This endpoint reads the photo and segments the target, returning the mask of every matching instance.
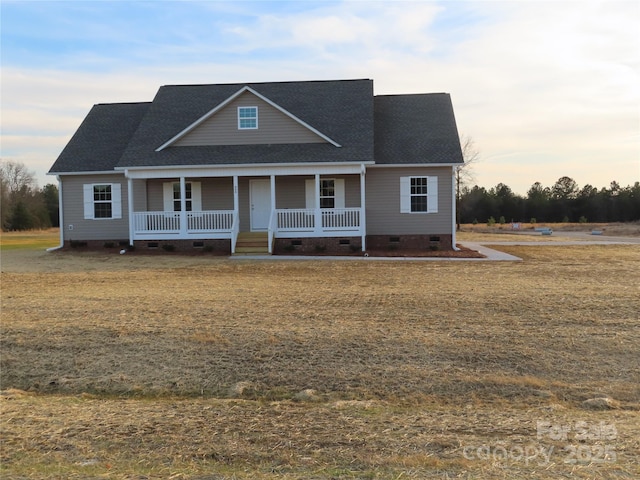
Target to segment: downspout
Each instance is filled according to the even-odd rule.
[[[456,227],[457,223],[456,221],[457,217],[456,212],[456,177],[455,172],[456,166],[452,166],[452,196],[451,194],[452,202],[452,248],[455,252],[460,250],[456,245]]]
[[[49,252],[57,250],[63,248],[64,244],[64,228],[62,198],[62,184],[60,176],[56,176],[58,183],[58,188],[59,220],[60,245],[55,247],[47,248],[46,251]]]

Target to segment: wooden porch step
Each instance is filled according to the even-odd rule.
[[[268,254],[268,236],[267,232],[240,232],[238,236],[236,243],[235,255],[267,254]]]

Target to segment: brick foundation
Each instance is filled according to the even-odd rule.
[[[280,255],[295,254],[315,255],[320,254],[343,255],[356,255],[361,253],[361,237],[323,237],[321,238],[276,238],[274,245],[274,254]],[[452,250],[452,235],[367,235],[367,250],[390,251],[431,251],[436,250],[443,251]],[[208,240],[138,240],[134,242],[135,251],[142,253],[196,253],[201,252],[222,255],[231,255],[231,243],[229,239],[212,239]],[[88,241],[65,241],[65,248],[72,250],[116,250],[129,248],[129,240],[90,240]]]
[[[276,238],[274,246],[274,254],[278,255],[297,254],[303,254],[312,255],[321,254],[344,255],[352,255],[361,253],[361,237],[323,237],[321,238]]]
[[[439,235],[370,235],[366,237],[366,245],[368,250],[387,250],[410,251],[447,250],[452,250],[452,236],[449,234],[441,234]]]
[[[169,252],[192,253],[201,252],[205,252],[224,255],[231,255],[231,241],[228,239],[207,239],[205,240],[141,240],[133,241],[136,251],[149,253],[158,252],[164,253]]]

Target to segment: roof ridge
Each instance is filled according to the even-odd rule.
[[[448,92],[430,92],[426,93],[416,93],[394,94],[384,94],[374,95],[375,98],[380,97],[391,97],[412,96],[419,96],[440,95],[450,95],[450,93]]]
[[[111,102],[105,103],[107,102],[102,102],[94,104],[94,106],[100,106],[121,105],[137,105],[150,104],[154,102],[150,101],[140,101],[138,102]]]
[[[169,84],[163,85],[159,88],[168,87],[190,87],[213,86],[234,86],[239,85],[243,86],[256,85],[290,84],[311,83],[329,83],[346,82],[369,81],[374,81],[369,78],[354,78],[352,79],[344,79],[322,80],[310,80],[288,81],[275,81],[253,82],[236,82],[214,83],[184,84]]]

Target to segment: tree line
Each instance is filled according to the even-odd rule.
[[[58,187],[53,184],[48,184],[39,189],[35,180],[35,174],[27,169],[23,162],[3,161],[0,164],[0,223],[3,231],[41,229],[59,226]]]
[[[625,187],[613,180],[608,187],[598,188],[588,184],[581,188],[571,177],[563,176],[552,186],[544,186],[539,182],[535,182],[528,190],[526,196],[515,194],[508,185],[501,183],[487,190],[476,185],[472,187],[464,186],[459,190],[458,199],[459,223],[524,222],[626,222],[640,220],[640,181]]]
[[[458,213],[458,223],[525,222],[622,222],[640,221],[640,181],[624,188],[615,181],[600,189],[588,184],[581,188],[571,177],[563,176],[551,187],[545,187],[539,182],[534,183],[525,196],[515,194],[507,184],[501,183],[487,190],[483,187],[465,185],[463,176],[467,171],[458,172],[456,193]],[[11,161],[0,161],[0,220],[3,231],[37,229],[59,227],[58,187],[52,183],[41,188],[37,187],[34,174],[23,163]],[[478,157],[471,142],[467,139],[468,150],[473,161]],[[467,166],[474,162],[467,161]]]

